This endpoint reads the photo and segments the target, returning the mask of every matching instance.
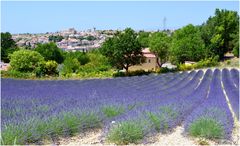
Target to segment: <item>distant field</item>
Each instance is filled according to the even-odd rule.
[[[217,69],[213,70],[209,69],[204,72],[202,70],[196,71],[177,73],[171,73],[159,75],[138,76],[132,77],[121,77],[113,79],[70,80],[27,80],[1,79],[1,119],[2,137],[1,144],[44,144],[46,140],[51,143],[57,143],[59,137],[67,137],[72,136],[90,129],[103,129],[103,137],[111,143],[121,144],[136,143],[147,143],[146,138],[157,133],[165,133],[170,132],[179,125],[183,125],[185,134],[195,137],[201,137],[213,140],[223,139],[228,141],[232,141],[232,134],[236,121],[239,122],[239,69]]]

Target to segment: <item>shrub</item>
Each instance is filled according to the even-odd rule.
[[[184,71],[191,70],[193,69],[193,65],[180,64],[178,67],[180,71]]]
[[[7,71],[1,71],[1,75],[2,77],[11,78],[22,78],[26,79],[33,78],[36,76],[34,75],[36,74],[32,73],[27,72],[27,73],[14,70],[11,69]]]
[[[219,63],[218,64],[219,57],[218,56],[214,56],[216,57],[204,59],[200,61],[193,65],[193,68],[198,69],[198,68],[209,67],[217,66]]]
[[[239,58],[239,47],[234,47],[233,52],[234,56]]]
[[[77,58],[80,64],[83,65],[88,64],[86,63],[90,62],[90,60],[89,56],[85,53],[78,51],[74,52],[68,52],[66,53],[66,57],[68,57]]]
[[[226,61],[227,65],[230,65],[232,63],[230,62],[232,61],[228,60]]]
[[[131,76],[135,76],[148,75],[153,72],[150,71],[138,70],[135,71],[131,71],[127,73],[125,72],[118,72],[113,74],[114,77],[118,77]]]
[[[124,72],[119,72],[119,71],[115,73],[114,72],[113,77],[122,77],[126,76],[126,73]]]
[[[57,45],[55,43],[51,42],[50,43],[44,44],[38,44],[36,48],[35,47],[35,51],[39,52],[44,58],[46,61],[51,60],[53,60],[60,64],[61,63],[64,61],[63,53],[61,49],[57,47]]]
[[[45,61],[43,62],[36,68],[34,72],[35,72],[36,77],[41,77],[45,76],[46,72]]]
[[[144,138],[144,133],[143,126],[135,124],[137,123],[133,121],[126,121],[128,122],[123,122],[117,125],[111,129],[110,130],[108,137],[108,139],[110,142],[114,142],[116,144],[123,144],[125,145],[131,143],[137,143]]]
[[[150,71],[139,70],[135,70],[137,71],[129,72],[125,75],[130,76],[136,76],[147,75],[151,73]]]
[[[102,110],[105,116],[110,117],[108,118],[114,117],[123,113],[124,112],[124,108],[122,107],[110,106],[106,106],[102,108]]]
[[[191,65],[180,64],[178,67],[178,68],[180,71],[184,71],[189,70],[202,68],[207,67],[211,67],[219,65],[219,61],[218,63],[219,58],[220,57],[216,56],[214,57],[213,57],[201,60],[195,64]]]
[[[14,53],[10,55],[10,64],[13,70],[16,70],[22,72],[31,72],[33,71],[43,63],[44,59],[39,53],[35,51],[25,50],[18,50],[20,51],[15,51]]]
[[[161,69],[160,67],[158,71],[157,69],[157,73],[162,73],[175,72],[177,71],[177,67],[176,69],[172,68],[174,69],[170,69],[166,67],[161,67]]]
[[[107,58],[101,54],[97,52],[90,52],[92,53],[88,53],[87,56],[89,57],[90,61],[88,64],[86,64],[82,71],[85,70],[86,72],[97,71],[106,71],[110,69],[111,67],[111,66]]]
[[[202,118],[198,120],[197,120],[190,125],[189,131],[190,135],[194,136],[195,137],[201,137],[211,139],[215,139],[222,138],[224,135],[224,130],[222,126],[216,121],[214,119],[206,118]]]
[[[57,69],[58,65],[56,61],[49,60],[51,61],[47,61],[45,64],[46,74],[50,75],[54,75],[58,74],[58,73]]]
[[[68,74],[76,73],[79,69],[80,68],[80,64],[76,58],[73,58],[69,57],[65,59],[63,64],[63,68],[62,68],[61,73],[64,77],[65,76]]]
[[[88,63],[82,66],[80,66],[79,70],[79,74],[81,72],[91,73],[92,72],[101,72],[109,70],[111,68],[108,66],[99,64],[99,65],[92,62]]]

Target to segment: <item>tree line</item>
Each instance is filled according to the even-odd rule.
[[[177,30],[172,33],[168,31],[155,32],[153,33],[141,31],[138,33],[134,32],[131,28],[127,28],[122,32],[117,33],[113,38],[109,38],[103,45],[99,50],[106,56],[107,56],[112,64],[113,65],[118,68],[125,68],[128,72],[128,67],[136,64],[140,64],[143,59],[139,59],[143,57],[141,52],[142,48],[149,47],[151,52],[153,52],[159,58],[158,63],[160,68],[166,61],[170,61],[174,64],[178,64],[183,63],[186,61],[199,61],[207,58],[216,57],[220,60],[224,59],[224,54],[228,52],[233,52],[236,57],[240,56],[239,55],[239,16],[236,11],[233,11],[216,9],[214,16],[208,18],[208,20],[201,25],[195,26],[190,24],[181,28]]]

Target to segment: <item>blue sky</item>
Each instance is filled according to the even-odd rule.
[[[21,2],[15,1],[1,1],[1,32],[22,33],[38,33],[53,32],[73,27],[79,30],[89,29],[95,27],[98,29],[123,29],[127,27],[131,27],[136,30],[152,30],[163,29],[163,20],[166,16],[166,28],[171,29],[177,29],[190,23],[195,25],[199,25],[206,21],[209,16],[213,16],[216,8],[218,8],[239,11],[239,2],[235,1],[230,2],[224,1],[217,1],[213,2],[205,1],[167,1],[138,2],[134,1],[130,2],[125,1],[119,2],[108,1],[102,2],[89,2],[73,1],[69,2],[65,1],[40,1],[36,2],[30,1]]]

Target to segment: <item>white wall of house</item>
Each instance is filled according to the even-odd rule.
[[[136,65],[132,66],[129,67],[129,71],[143,70],[148,71],[155,71],[158,67],[157,62],[157,58],[155,57],[149,57],[145,59],[145,62],[140,65]]]

